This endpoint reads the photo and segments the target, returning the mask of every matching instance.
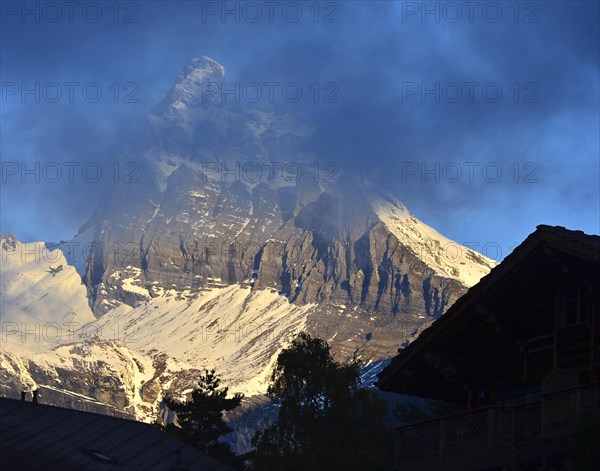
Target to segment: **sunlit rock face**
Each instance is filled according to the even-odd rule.
[[[242,408],[231,415],[236,434],[231,438],[238,451],[246,451],[257,424],[274,413],[265,406],[265,393],[276,357],[299,332],[307,331],[328,341],[341,362],[356,355],[365,362],[361,377],[368,386],[399,346],[415,337],[493,267],[494,262],[447,239],[414,217],[403,204],[365,179],[345,171],[342,162],[330,162],[327,156],[308,153],[311,129],[293,115],[224,102],[214,90],[225,78],[223,67],[206,57],[192,60],[148,117],[145,128],[119,162],[121,172],[90,220],[84,224],[74,240],[51,245],[40,242],[24,245],[13,235],[0,236],[0,309],[4,326],[0,354],[0,393],[17,398],[20,391],[40,390],[43,402],[152,422],[169,416],[161,400],[166,393],[183,400],[196,384],[201,371],[214,368],[230,391],[247,394]]]
[[[94,313],[100,316],[123,303],[134,306],[172,289],[185,294],[236,283],[256,290],[273,289],[297,305],[314,304],[307,324],[316,332],[331,339],[347,353],[363,347],[375,356],[394,351],[406,329],[437,317],[495,264],[491,260],[448,240],[415,218],[401,203],[358,176],[344,173],[342,164],[327,163],[327,156],[314,156],[303,150],[311,129],[291,115],[262,109],[252,109],[225,102],[212,88],[225,80],[224,67],[207,57],[193,59],[149,116],[146,128],[132,152],[137,181],[121,185],[109,195],[82,231],[91,234],[100,251],[87,262],[86,281]],[[367,345],[365,334],[372,333]]]

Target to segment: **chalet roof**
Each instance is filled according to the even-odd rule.
[[[536,231],[529,236],[519,247],[524,246],[529,239],[540,239],[549,243],[554,243],[564,250],[574,250],[594,261],[600,263],[600,235],[589,235],[580,230],[570,230],[560,226],[538,225]]]
[[[34,470],[60,471],[85,470],[91,471],[112,470],[179,470],[227,471],[232,469],[148,424],[109,416],[5,398],[0,398],[0,458],[3,470],[8,471],[29,469]]]
[[[567,254],[594,264],[600,264],[600,236],[586,234],[581,231],[574,231],[558,226],[539,225],[536,230],[525,239],[519,246],[466,293],[453,304],[443,316],[438,319],[413,342],[403,349],[399,349],[399,355],[393,358],[391,363],[379,374],[378,387],[385,391],[407,392],[398,390],[398,379],[402,372],[419,359],[430,346],[435,344],[447,333],[466,320],[472,307],[485,297],[497,285],[511,279],[514,273],[528,263],[532,254],[537,253],[542,249],[548,254],[559,252]]]

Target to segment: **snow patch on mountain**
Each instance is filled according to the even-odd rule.
[[[308,313],[314,306],[310,305],[296,306],[275,291],[267,290],[254,291],[250,288],[237,285],[231,285],[224,288],[209,289],[191,297],[182,297],[173,289],[134,308],[123,306],[109,312],[93,323],[94,327],[105,335],[112,335],[117,332],[120,338],[131,347],[143,352],[154,350],[164,353],[179,362],[179,368],[216,368],[224,382],[235,392],[241,392],[247,395],[264,394],[268,383],[268,377],[277,355],[305,326]]]
[[[473,286],[495,266],[497,262],[475,251],[445,237],[431,227],[422,222],[412,215],[404,205],[391,196],[384,197],[377,195],[370,194],[370,204],[380,220],[392,234],[409,247],[426,263],[436,270],[438,274],[459,280],[467,287]]]
[[[122,281],[122,287],[137,295],[139,300],[135,307],[121,303],[97,320],[87,304],[86,292],[79,275],[59,248],[49,249],[43,242],[24,244],[11,237],[0,238],[1,263],[2,339],[0,354],[1,394],[15,398],[20,390],[41,390],[45,402],[96,412],[124,414],[149,423],[156,419],[162,398],[167,392],[182,399],[196,384],[199,371],[216,368],[223,382],[234,392],[242,392],[248,397],[265,394],[268,378],[278,354],[300,332],[306,329],[307,316],[314,305],[296,306],[274,290],[252,290],[247,284],[223,286],[216,278],[209,288],[200,291],[165,289],[145,289],[140,286],[138,269],[129,266],[114,274]]]
[[[22,243],[10,236],[0,238],[0,310],[2,314],[2,333],[0,344],[2,350],[21,351],[44,351],[62,342],[73,340],[74,333],[83,325],[96,320],[88,304],[87,292],[80,276],[74,267],[68,264],[63,252],[58,247],[49,247],[43,242]]]
[[[0,352],[0,374],[3,378],[2,394],[10,397],[20,390],[32,391],[39,388],[45,403],[66,403],[73,407],[85,409],[93,406],[102,410],[113,409],[118,412],[124,413],[143,421],[152,422],[156,416],[157,398],[145,400],[142,394],[144,384],[151,379],[155,373],[152,357],[133,351],[120,342],[102,340],[98,336],[81,341],[58,346],[43,352]]]

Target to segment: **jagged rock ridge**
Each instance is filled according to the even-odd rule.
[[[136,171],[133,179],[111,190],[69,247],[91,243],[95,249],[85,261],[53,257],[54,263],[15,263],[16,238],[3,237],[2,302],[4,321],[73,321],[105,334],[50,344],[19,344],[17,335],[10,337],[9,350],[0,359],[0,376],[13,394],[21,387],[43,387],[59,404],[82,402],[91,410],[120,410],[145,421],[155,417],[164,392],[186,394],[197,370],[216,367],[232,390],[256,395],[265,390],[268,373],[278,352],[302,329],[328,340],[341,360],[357,354],[372,368],[394,353],[400,344],[411,339],[492,268],[496,263],[445,238],[413,216],[404,205],[369,182],[306,150],[311,128],[290,114],[226,103],[206,91],[205,83],[224,81],[224,68],[206,57],[192,60],[148,117],[146,127],[126,156]],[[56,298],[47,311],[43,300]],[[84,278],[82,286],[72,264]],[[55,272],[58,263],[67,268]]]
[[[459,296],[495,264],[474,251],[452,243],[416,219],[402,204],[352,175],[337,171],[334,179],[326,179],[303,149],[303,138],[311,131],[292,116],[264,110],[248,110],[205,96],[203,83],[224,81],[224,69],[209,58],[193,59],[149,117],[144,139],[135,152],[144,176],[144,184],[131,185],[107,198],[87,226],[103,255],[89,261],[86,278],[94,312],[99,316],[122,303],[133,305],[158,295],[166,289],[198,291],[218,283],[247,285],[256,290],[274,288],[295,304],[317,303],[323,308],[311,314],[311,323],[330,324],[332,311],[355,310],[360,320],[351,323],[358,334],[366,316],[376,315],[384,326],[409,320],[437,318]],[[297,177],[291,178],[276,167],[293,163]],[[241,171],[245,168],[262,169],[261,177]]]

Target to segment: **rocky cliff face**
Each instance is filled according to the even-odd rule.
[[[276,355],[302,330],[327,340],[341,361],[357,355],[365,362],[365,383],[403,343],[409,341],[492,268],[494,262],[449,240],[415,218],[400,202],[360,177],[345,173],[342,165],[305,151],[310,128],[288,114],[225,103],[212,92],[224,79],[224,68],[207,57],[193,60],[149,116],[145,131],[138,137],[121,168],[119,180],[73,242],[50,247],[40,242],[26,247],[12,236],[0,237],[1,271],[0,286],[3,332],[0,359],[1,393],[17,398],[19,389],[41,388],[46,402],[155,421],[164,393],[183,396],[193,388],[198,371],[214,367],[232,392],[246,393],[248,404],[260,405]],[[246,432],[237,437],[239,449],[247,448]],[[251,409],[239,427],[248,427],[255,413]],[[87,246],[87,261],[71,256]]]
[[[298,305],[316,303],[319,307],[309,317],[309,327],[338,333],[337,342],[354,339],[351,349],[364,342],[365,334],[381,333],[378,354],[396,351],[401,326],[439,317],[449,305],[493,266],[493,261],[446,239],[416,219],[402,204],[352,175],[346,175],[336,163],[321,163],[303,151],[303,139],[311,129],[298,123],[293,116],[262,110],[248,110],[221,101],[206,85],[224,82],[224,68],[207,57],[193,60],[148,118],[147,128],[132,155],[140,171],[138,183],[124,184],[107,199],[84,229],[91,232],[100,252],[88,262],[86,280],[94,313],[100,316],[122,303],[133,305],[160,295],[165,290],[196,292],[218,284],[250,286],[253,290],[274,289]]]

